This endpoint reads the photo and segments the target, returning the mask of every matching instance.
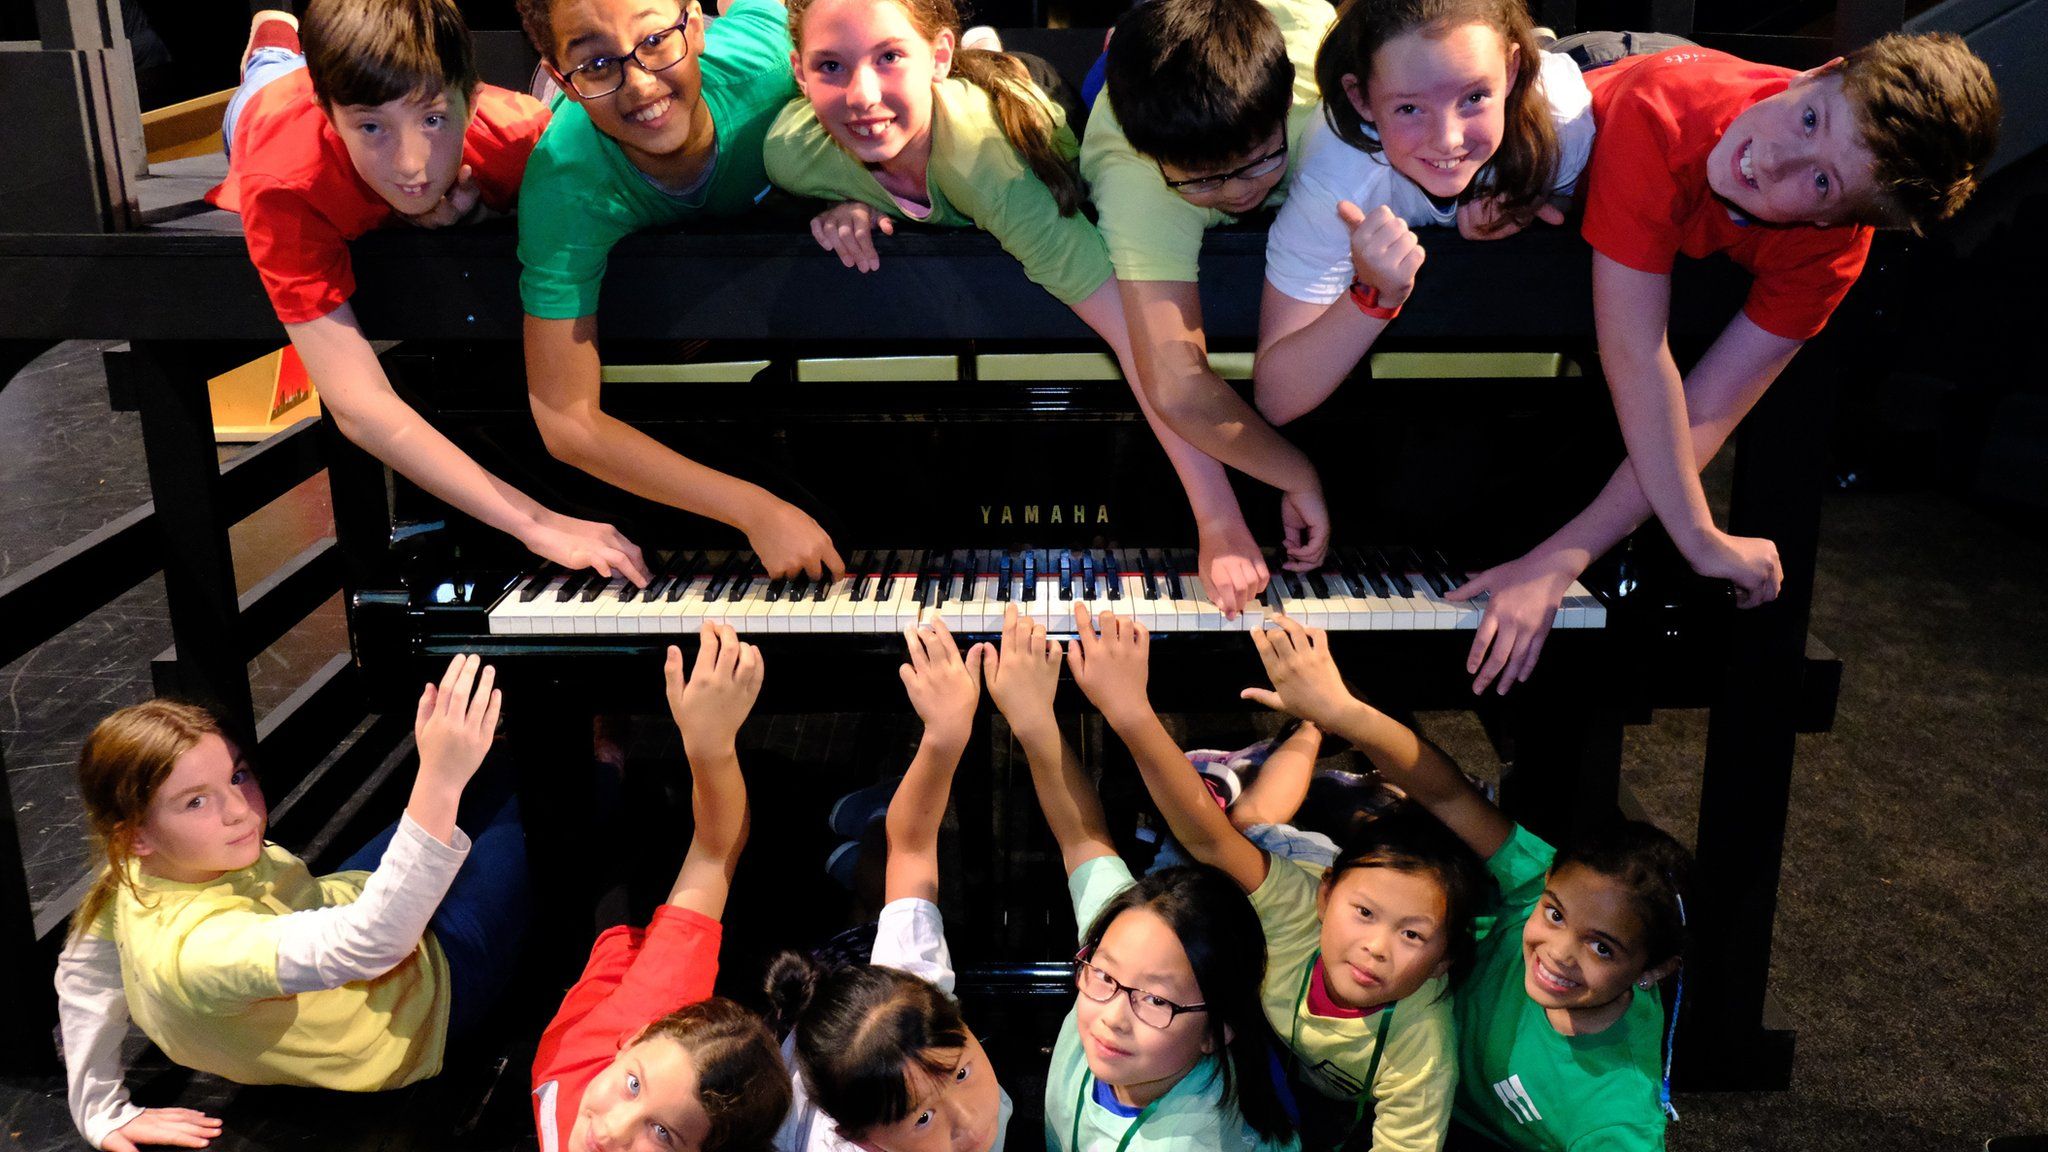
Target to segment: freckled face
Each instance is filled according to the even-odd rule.
[[[954,35],[947,29],[934,40],[925,40],[901,5],[885,0],[819,0],[805,11],[792,63],[798,83],[821,123],[838,143],[867,166],[889,165],[907,153],[920,156],[929,154],[934,84],[949,75]]]
[[[176,881],[203,883],[254,864],[261,854],[268,807],[253,772],[219,736],[208,734],[179,758],[153,798],[131,845],[145,873]]]
[[[1446,968],[1449,933],[1445,926],[1448,910],[1444,892],[1433,876],[1383,867],[1351,867],[1319,891],[1319,909],[1322,919],[1320,940],[1329,990],[1338,1002],[1353,1008],[1369,1008],[1404,999]]]
[[[378,105],[334,105],[326,111],[359,176],[395,210],[404,215],[420,215],[440,202],[459,175],[470,109],[459,92],[445,91],[430,98],[406,97]]]
[[[1398,172],[1438,199],[1453,199],[1464,192],[1496,152],[1504,135],[1507,94],[1517,74],[1518,50],[1487,24],[1465,24],[1446,30],[1419,28],[1385,42],[1373,56],[1371,77],[1363,87],[1352,73],[1342,77],[1345,93],[1356,111],[1377,132],[1386,161]]]
[[[1556,871],[1524,927],[1525,989],[1532,1000],[1547,1009],[1583,1009],[1600,1007],[1615,1002],[1647,968],[1651,958],[1644,956],[1645,927],[1626,888],[1607,877],[1584,867],[1568,866]]]
[[[689,1152],[699,1148],[711,1129],[699,1097],[697,1071],[689,1053],[671,1039],[655,1036],[625,1048],[586,1088],[565,1147],[565,1152]]]
[[[1838,75],[1816,71],[1799,75],[1785,91],[1750,106],[1733,121],[1709,154],[1708,184],[1715,194],[1755,220],[1781,224],[1804,223],[1826,226],[1845,222],[1867,187],[1874,159],[1861,137]]]

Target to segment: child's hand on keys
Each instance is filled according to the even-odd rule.
[[[1044,623],[1020,614],[1016,603],[1010,603],[1005,610],[1005,621],[998,652],[985,644],[975,646],[984,653],[983,664],[989,695],[1019,737],[1055,727],[1054,701],[1062,658],[1061,644],[1048,640]]]
[[[979,700],[985,644],[972,647],[964,660],[943,620],[935,617],[929,622],[904,632],[909,661],[898,669],[914,709],[925,725],[927,736],[964,746],[970,736],[974,716]]]
[[[1245,688],[1240,697],[1313,723],[1326,730],[1341,731],[1343,715],[1358,703],[1343,682],[1329,651],[1326,631],[1308,628],[1291,618],[1278,614],[1267,617],[1276,626],[1252,631],[1251,636],[1273,685],[1272,689]]]
[[[1426,254],[1412,230],[1385,205],[1378,205],[1368,214],[1351,201],[1341,201],[1338,206],[1339,217],[1350,230],[1350,254],[1357,281],[1377,290],[1379,308],[1396,308],[1405,303],[1413,289],[1417,272]]]
[[[1248,601],[1265,588],[1270,575],[1262,552],[1239,514],[1231,523],[1198,523],[1197,569],[1206,594],[1227,619],[1234,619]]]
[[[428,683],[420,699],[416,716],[415,737],[420,759],[419,779],[457,795],[476,772],[492,743],[501,708],[501,693],[494,688],[495,667],[483,665],[474,653],[454,656],[439,685]]]
[[[849,201],[834,206],[812,219],[811,228],[814,237],[824,249],[837,254],[844,266],[865,273],[879,269],[879,257],[871,234],[877,229],[885,235],[893,235],[893,219],[862,202]]]
[[[1513,684],[1525,681],[1533,670],[1563,598],[1578,573],[1555,554],[1532,553],[1481,572],[1444,596],[1450,602],[1465,602],[1484,593],[1489,597],[1468,656],[1467,672],[1474,675],[1473,692],[1478,695],[1497,682],[1497,692],[1504,695]]]
[[[764,664],[755,645],[740,642],[730,625],[705,621],[700,630],[700,644],[692,674],[685,680],[681,650],[674,645],[668,647],[664,670],[667,700],[685,746],[686,755],[699,756],[730,754],[734,749],[737,733],[757,699],[764,677]]]
[[[1112,727],[1151,713],[1146,687],[1149,671],[1149,631],[1138,621],[1109,612],[1092,618],[1085,605],[1078,601],[1074,604],[1078,636],[1069,642],[1068,661],[1075,681]]]
[[[592,568],[608,579],[614,575],[624,576],[637,587],[645,587],[649,578],[645,561],[640,549],[609,524],[588,521],[544,511],[520,540],[530,551],[571,571]]]
[[[771,496],[760,511],[740,526],[747,536],[749,545],[770,577],[789,578],[801,572],[816,580],[827,573],[835,580],[844,575],[844,564],[825,531],[809,515],[792,505]]]

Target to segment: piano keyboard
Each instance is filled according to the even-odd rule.
[[[938,615],[956,634],[999,632],[1009,603],[1043,622],[1051,634],[1073,634],[1075,602],[1136,619],[1158,633],[1257,630],[1268,614],[1281,612],[1309,626],[1338,631],[1429,631],[1477,628],[1486,599],[1454,604],[1443,597],[1464,579],[1439,556],[1411,549],[1341,548],[1313,573],[1288,573],[1273,563],[1270,587],[1236,617],[1228,620],[1206,593],[1190,552],[1134,549],[983,551],[870,550],[853,554],[848,575],[837,580],[770,579],[749,552],[675,552],[659,567],[646,590],[587,571],[540,570],[517,577],[488,612],[492,635],[627,635],[695,633],[706,620],[730,625],[740,633],[895,634]],[[1604,628],[1607,608],[1575,580],[1556,613],[1555,629]]]

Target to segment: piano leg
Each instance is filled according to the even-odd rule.
[[[1677,1069],[1686,1088],[1728,1090],[1782,1089],[1789,1085],[1795,1033],[1766,1026],[1765,1018],[1770,957],[1799,712],[1801,676],[1810,615],[1837,363],[1823,337],[1797,357],[1740,428],[1730,527],[1733,533],[1774,539],[1784,565],[1784,585],[1777,602],[1738,614],[1710,713],[1697,839],[1697,884],[1684,1020],[1679,1031]]]

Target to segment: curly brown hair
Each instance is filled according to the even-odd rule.
[[[760,1018],[730,999],[715,997],[684,1007],[648,1023],[626,1047],[665,1038],[688,1052],[697,1075],[699,1101],[709,1121],[709,1130],[700,1147],[701,1152],[766,1152],[791,1105],[791,1086],[776,1040]]]
[[[1996,150],[2002,113],[2000,98],[1988,66],[1951,32],[1910,35],[1891,33],[1851,53],[1839,66],[1844,95],[1855,112],[1861,138],[1872,154],[1872,189],[1857,218],[1874,226],[1904,228],[1917,233],[1957,212],[1975,191],[1980,175]]]

